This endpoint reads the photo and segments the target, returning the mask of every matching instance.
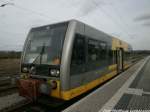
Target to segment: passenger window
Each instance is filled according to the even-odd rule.
[[[88,62],[95,61],[99,60],[100,56],[99,55],[99,51],[100,47],[98,41],[93,40],[89,40],[88,43],[88,61],[90,61]]]
[[[116,63],[115,58],[114,51],[110,49],[108,51],[108,60],[110,65],[113,64],[115,64]]]
[[[88,63],[86,67],[86,70],[89,71],[90,71],[94,70],[99,69],[106,66],[107,63],[108,65],[107,54],[107,44],[105,42],[99,41],[93,39],[89,39],[88,42]]]
[[[99,42],[100,44],[100,50],[99,48],[100,54],[100,60],[103,60],[107,58],[107,46],[105,42]]]
[[[79,34],[76,34],[75,37],[74,43],[72,51],[71,67],[71,74],[78,74],[84,72],[85,72],[84,66],[85,64],[85,37]]]

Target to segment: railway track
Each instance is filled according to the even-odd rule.
[[[89,94],[93,91],[95,90],[104,84],[111,80],[111,79],[109,80],[101,85],[100,85],[86,93],[85,93],[78,97],[73,99],[70,101],[66,102],[60,106],[56,107],[48,105],[46,105],[39,103],[33,103],[26,100],[20,101],[22,102],[16,103],[16,104],[9,107],[10,108],[6,108],[1,112],[59,112],[65,109],[74,103],[78,101]],[[112,80],[114,78],[113,76]]]
[[[86,93],[82,95],[77,98],[76,98],[71,101],[65,103],[57,108],[58,107],[54,107],[49,105],[45,105],[38,103],[32,103],[26,100],[22,100],[21,102],[14,104],[16,105],[9,106],[9,108],[5,108],[2,112],[59,112],[63,110],[79,100],[87,95],[98,88],[99,87],[101,86],[99,86]],[[8,77],[4,77],[2,83],[0,80],[0,92],[1,94],[1,90],[5,93],[7,91],[8,91],[12,90],[16,88],[16,86],[8,86],[9,82],[10,84],[10,79],[12,79]],[[108,81],[104,83],[104,84],[108,82],[109,80]],[[47,104],[49,104],[48,102]]]
[[[0,86],[0,97],[1,97],[15,93],[17,93],[18,89],[17,91],[17,86],[15,85],[7,85],[3,86]]]
[[[17,87],[16,82],[15,82],[17,77],[16,76],[14,77],[6,76],[4,77],[0,77],[0,97],[11,94],[17,92]]]
[[[106,82],[102,84],[87,92],[69,101],[65,102],[61,105],[60,106],[56,106],[50,105],[47,101],[46,104],[39,102],[41,103],[36,102],[38,103],[30,103],[21,107],[20,105],[20,107],[15,109],[12,111],[10,112],[60,112],[68,107],[74,103],[78,101],[89,94],[94,91],[98,88],[104,84],[105,84],[109,81],[111,80],[111,79]],[[114,78],[113,76],[112,80]]]
[[[51,105],[47,105],[50,103],[46,103],[48,104],[46,105],[39,103],[32,103],[26,100],[24,100],[20,102],[8,107],[9,108],[4,108],[2,112],[59,112],[63,110],[68,107],[74,103],[78,101],[82,98],[84,97],[93,91],[97,88],[99,87],[97,87],[92,90],[70,101],[66,102],[60,106],[56,107]],[[1,92],[4,93],[6,96],[6,92],[16,89],[17,89],[16,85],[10,86],[9,83],[10,85],[10,81],[7,81],[11,79],[9,78],[4,78],[2,79],[6,79],[8,80],[3,80],[3,84],[0,80],[1,84],[0,82],[0,94]],[[17,100],[17,97],[16,98]]]
[[[16,80],[18,76],[17,75],[15,76],[1,76],[0,79],[0,112],[10,112],[18,108],[20,108],[28,104],[30,103],[24,98],[23,98],[18,95],[15,94],[18,94],[17,83],[16,85]],[[16,112],[15,110],[14,112]]]
[[[17,112],[19,111],[13,111],[19,108],[23,108],[22,107],[27,105],[31,103],[24,98],[18,95],[18,93],[13,93],[13,94],[6,96],[0,97],[0,112],[13,112],[11,111]]]
[[[6,111],[9,112],[60,112],[67,107],[63,105],[64,106],[58,107],[56,108],[55,106],[55,108],[50,106],[43,105],[39,104],[28,103],[28,104],[21,106],[18,108],[14,107],[17,109],[11,109],[11,111]]]
[[[18,87],[15,85],[7,85],[3,86],[0,86],[0,92],[8,91],[12,89],[16,89]]]

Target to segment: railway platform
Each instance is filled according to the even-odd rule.
[[[75,103],[69,107],[62,111],[65,112],[112,112],[116,111],[114,112],[120,111],[118,112],[138,111],[142,112],[146,111],[150,112],[150,56],[143,59],[137,63],[135,64],[127,70],[119,75],[90,94],[79,101]]]

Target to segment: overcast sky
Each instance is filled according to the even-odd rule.
[[[31,27],[39,26],[49,24],[56,22],[61,21],[72,19],[76,19],[81,21],[94,27],[107,33],[123,40],[131,44],[134,49],[143,49],[150,50],[150,0],[0,0],[0,5],[6,3],[14,3],[4,7],[0,7],[0,50],[22,50],[23,45],[26,37]]]

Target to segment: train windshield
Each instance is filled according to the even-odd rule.
[[[41,64],[56,65],[60,64],[61,55],[63,43],[65,35],[67,28],[67,24],[63,23],[64,24],[49,25],[49,26],[34,28],[31,30],[28,36],[25,46],[23,56],[23,62],[21,63],[28,64]]]

